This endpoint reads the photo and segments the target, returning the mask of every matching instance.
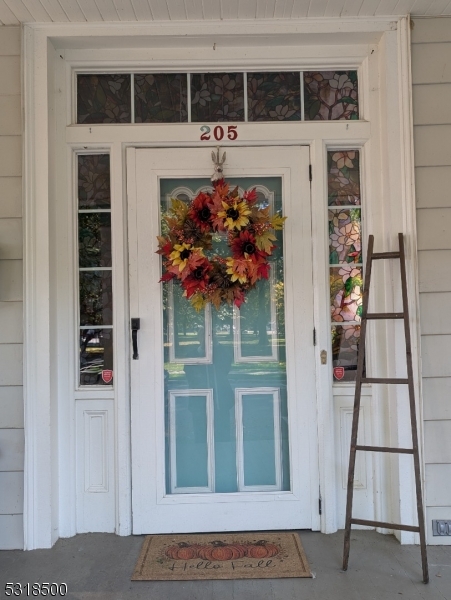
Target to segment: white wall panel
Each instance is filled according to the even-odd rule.
[[[414,44],[412,47],[412,84],[437,83],[447,83],[451,82],[451,45],[444,43],[433,43],[429,44]]]
[[[447,250],[451,249],[451,208],[436,208],[432,209],[417,209],[418,250]]]
[[[447,506],[450,504],[451,496],[451,464],[427,464],[425,473],[426,477],[426,506]]]
[[[451,292],[444,292],[442,293],[426,293],[420,294],[421,328],[422,335],[431,334],[451,334]]]
[[[424,126],[414,126],[415,160],[415,166],[432,166],[451,165],[451,125],[424,125]]]
[[[6,385],[7,386],[11,385],[14,386],[23,384],[23,349],[22,344],[0,344],[0,363],[1,367],[0,372],[0,386]]]
[[[337,524],[338,528],[343,528],[345,523],[346,499],[346,494],[351,434],[354,396],[351,388],[348,395],[343,395],[337,388],[334,395],[335,417],[335,435],[337,451],[335,458],[335,470],[337,478],[337,496],[338,507]],[[357,452],[354,484],[354,502],[353,514],[363,518],[372,520],[375,518],[373,497],[373,466],[371,453]],[[358,443],[371,445],[371,398],[369,389],[363,389],[362,402],[360,415]]]
[[[23,386],[0,386],[0,422],[2,427],[7,428],[24,428],[23,394]]]
[[[1,192],[0,199],[0,218],[8,218],[21,217],[22,213],[22,181],[21,177],[0,177],[0,188]],[[2,97],[0,97],[1,102]]]
[[[0,429],[0,471],[22,471],[24,467],[24,429]]]
[[[21,301],[23,298],[23,265],[22,260],[0,260],[0,301]]]
[[[23,514],[23,500],[24,486],[23,471],[18,471],[8,472],[0,472],[0,514]]]
[[[0,550],[23,549],[23,515],[0,515]]]
[[[439,378],[423,378],[423,404],[424,420],[430,420],[451,419],[451,377],[441,377]]]
[[[443,420],[441,421],[426,421],[424,429],[425,439],[425,463],[451,463],[451,420]]]
[[[0,344],[19,343],[23,341],[23,302],[0,302]]]
[[[0,56],[0,79],[3,83],[0,87],[0,95],[17,95],[21,93],[21,81],[20,76],[21,73],[20,56]]]
[[[417,208],[432,208],[447,207],[451,208],[451,166],[442,166],[440,167],[416,167],[415,172],[416,190]]]
[[[0,56],[14,55],[19,56],[21,52],[21,32],[20,27],[8,27],[3,29],[2,30],[0,36]],[[3,10],[4,9],[0,8],[0,19],[2,18]],[[0,4],[3,4],[3,0],[2,1]]]
[[[436,124],[447,124],[451,123],[451,114],[449,107],[451,103],[451,83],[439,83],[441,84],[413,85],[413,121],[415,125]]]
[[[451,250],[443,250],[439,251],[421,251],[418,253],[419,265],[419,286],[420,292],[451,291]]]
[[[23,254],[22,225],[22,219],[14,218],[9,218],[7,219],[0,219],[0,260],[6,260],[21,259]]]
[[[21,176],[22,172],[22,140],[20,136],[4,136],[0,135],[0,176]]]
[[[114,446],[114,405],[113,400],[78,400],[76,404],[76,433],[77,447],[76,451],[77,459],[76,479],[77,495],[77,532],[115,532],[115,497]]]
[[[413,19],[414,25],[411,36],[412,42],[413,44],[431,42],[435,43],[442,42],[451,42],[451,19],[443,18],[441,19]],[[423,0],[429,3],[430,3],[430,0]],[[415,4],[415,10],[417,7]]]
[[[451,376],[451,335],[423,335],[421,341],[422,357],[423,373],[423,377],[447,377]]]

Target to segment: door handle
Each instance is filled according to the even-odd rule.
[[[131,321],[132,338],[133,352],[133,360],[135,360],[139,359],[138,346],[138,341],[137,339],[138,335],[137,333],[139,329],[140,331],[140,318],[132,318]]]

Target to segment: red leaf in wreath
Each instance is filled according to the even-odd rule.
[[[258,198],[257,193],[255,188],[251,189],[253,190],[246,191],[244,192],[243,197],[250,205],[256,202],[257,198]]]
[[[159,281],[160,282],[167,282],[175,278],[176,277],[174,273],[169,272],[165,272],[167,273],[164,273]]]
[[[270,264],[267,262],[263,262],[258,265],[258,272],[259,278],[261,278],[268,279],[270,271]]]

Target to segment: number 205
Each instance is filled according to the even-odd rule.
[[[229,140],[237,140],[238,136],[237,126],[229,125],[226,132],[223,126],[218,125],[213,128],[213,137],[216,141],[220,141],[224,138],[225,134]],[[202,133],[199,140],[206,141],[211,140],[211,127],[207,125],[204,125],[199,128]]]

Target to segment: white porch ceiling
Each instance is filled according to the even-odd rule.
[[[313,17],[362,17],[412,14],[414,16],[430,16],[451,15],[451,0],[0,0],[0,25],[16,25],[29,22],[102,22],[126,21],[130,22],[145,21],[195,21],[229,19],[283,19]]]

